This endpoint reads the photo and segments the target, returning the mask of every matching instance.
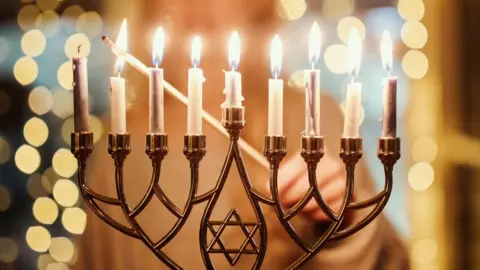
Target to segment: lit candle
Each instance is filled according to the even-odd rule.
[[[197,135],[202,134],[202,86],[204,79],[203,74],[203,70],[199,68],[200,61],[201,55],[201,43],[200,39],[197,35],[193,40],[192,44],[191,59],[192,65],[193,67],[188,70],[188,108],[187,131],[187,135]]]
[[[268,136],[283,136],[283,80],[278,79],[280,74],[282,62],[282,44],[277,34],[273,40],[271,45],[270,56],[271,70],[273,79],[269,79],[269,96],[268,119]]]
[[[358,30],[354,29],[351,32],[348,46],[349,52],[349,73],[351,80],[347,87],[345,110],[344,131],[343,136],[352,138],[360,136],[359,129],[361,122],[361,116],[362,110],[361,99],[362,83],[355,83],[355,77],[358,73],[360,67],[362,46]]]
[[[241,73],[237,71],[240,59],[240,41],[237,32],[234,32],[229,42],[229,51],[228,58],[231,71],[225,72],[225,85],[224,93],[226,96],[226,101],[222,105],[222,107],[242,107],[242,100],[243,102],[241,79]]]
[[[305,71],[305,83],[306,87],[305,96],[305,127],[304,136],[320,136],[320,69],[315,69],[315,65],[318,61],[320,57],[321,45],[321,34],[319,25],[315,22],[312,27],[309,36],[309,58],[312,68]]]
[[[396,107],[397,77],[391,76],[393,59],[392,52],[392,42],[391,37],[388,31],[385,31],[383,34],[381,44],[381,49],[382,61],[385,68],[388,73],[388,77],[383,79],[382,85],[383,91],[383,117],[382,137],[396,137]]]
[[[164,44],[164,34],[162,28],[158,28],[155,34],[153,43],[152,58],[153,63],[154,67],[149,69],[149,133],[164,133],[164,89],[163,84],[164,78],[163,69],[158,68],[162,61],[163,56]]]
[[[126,134],[126,109],[125,86],[125,79],[120,77],[120,73],[123,68],[124,64],[124,60],[122,56],[119,56],[115,63],[115,69],[116,77],[111,77],[110,82],[111,117],[111,132],[118,134]],[[125,19],[123,22],[118,36],[116,42],[117,47],[121,50],[127,52],[127,23]]]
[[[72,61],[73,65],[73,78],[74,82],[73,86],[74,102],[74,131],[76,132],[89,131],[88,120],[89,113],[88,94],[88,82],[87,63],[87,59],[80,56],[80,50],[81,46],[79,46],[78,51],[79,55],[77,57],[73,57]]]

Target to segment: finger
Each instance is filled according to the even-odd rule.
[[[346,186],[345,179],[340,177],[338,177],[328,183],[325,187],[320,187],[320,192],[325,201],[329,206],[339,200],[342,201],[343,197],[344,197],[345,191]],[[301,210],[304,212],[310,212],[320,208],[315,199],[312,198],[308,204]]]
[[[301,155],[297,155],[291,159],[287,162],[279,169],[278,176],[278,184],[279,192],[282,193],[287,189],[289,189],[296,181],[306,170],[305,164],[303,160],[300,156]]]
[[[317,210],[311,212],[305,213],[303,215],[309,219],[316,221],[330,221],[330,218],[319,208],[317,208]],[[342,204],[343,203],[339,200],[330,206],[337,214],[340,209]]]
[[[301,200],[306,193],[310,186],[308,180],[308,172],[304,171],[303,174],[293,180],[288,189],[283,189],[281,194],[280,195],[282,200],[282,204],[287,205],[292,205]]]
[[[317,182],[320,188],[325,183],[330,181],[335,178],[338,177],[344,173],[344,171],[342,163],[332,157],[328,157],[330,158],[325,158],[319,162],[316,173],[317,178]]]

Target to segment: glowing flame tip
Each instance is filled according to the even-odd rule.
[[[201,53],[202,45],[199,36],[195,36],[192,42],[191,58],[192,66],[194,67],[198,67],[200,64]]]
[[[356,28],[353,28],[351,31],[349,40],[348,44],[349,56],[349,69],[350,75],[353,81],[353,79],[358,73],[360,68],[362,52],[362,44],[361,40],[360,35]]]
[[[154,66],[156,67],[160,66],[163,59],[163,55],[164,49],[165,39],[164,32],[162,27],[158,27],[155,33],[153,41],[152,52],[152,61]]]
[[[321,45],[321,32],[319,24],[316,22],[314,22],[310,31],[309,36],[309,60],[311,64],[312,62],[312,66],[317,62],[319,61],[322,43]]]
[[[281,41],[278,35],[275,35],[275,36],[272,41],[271,46],[270,53],[270,57],[271,71],[273,78],[277,79],[279,77],[281,70],[283,54],[283,50]]]
[[[382,36],[381,45],[381,50],[382,64],[389,74],[392,72],[393,56],[393,48],[392,39],[390,33],[386,30],[385,30]]]
[[[240,39],[237,32],[235,31],[234,31],[230,39],[229,44],[229,51],[228,56],[229,66],[230,66],[232,70],[236,70],[238,67],[240,60]]]

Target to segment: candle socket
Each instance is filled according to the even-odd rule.
[[[341,147],[340,156],[345,164],[353,166],[354,165],[358,162],[363,155],[363,153],[362,138],[358,137],[354,138],[349,137],[347,138],[343,137],[345,138],[341,138]]]
[[[324,155],[324,140],[323,136],[302,136],[302,146],[301,155],[307,163],[309,162],[313,162],[318,163],[320,160]]]
[[[278,165],[280,161],[284,158],[287,153],[286,147],[287,139],[285,136],[271,136],[267,135],[266,137],[265,135],[264,146],[264,154],[272,165]]]
[[[108,152],[115,161],[115,162],[118,166],[122,166],[124,161],[127,156],[131,151],[130,142],[130,134],[126,133],[122,134],[113,133],[109,133],[108,136]]]
[[[222,109],[222,124],[228,132],[230,134],[230,138],[233,139],[237,139],[239,135],[239,134],[245,126],[246,125],[245,116],[245,108],[243,107],[228,107]]]
[[[400,138],[396,137],[380,137],[378,140],[378,149],[377,153],[378,157],[385,166],[392,166],[400,159],[401,155],[400,148],[401,150],[401,143]]]
[[[204,135],[185,135],[184,138],[184,147],[183,152],[184,154],[191,163],[191,167],[193,165],[198,166],[198,164],[206,154],[206,136]]]
[[[167,134],[159,133],[147,133],[146,136],[146,144],[145,153],[149,156],[152,161],[157,160],[159,161],[163,159],[167,154],[169,149],[168,148],[168,136]]]
[[[94,137],[92,132],[72,132],[71,135],[71,152],[79,161],[80,162],[85,162],[89,155],[93,152],[94,146],[93,141]]]

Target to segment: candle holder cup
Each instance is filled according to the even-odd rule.
[[[260,269],[267,250],[267,224],[260,204],[264,204],[273,208],[279,221],[292,240],[304,253],[290,264],[286,269],[298,269],[320,252],[327,243],[344,239],[361,230],[376,218],[383,210],[392,192],[393,168],[400,155],[400,138],[379,138],[377,154],[385,169],[385,188],[373,197],[360,201],[353,201],[355,166],[363,155],[362,138],[341,138],[341,146],[340,157],[345,165],[346,175],[346,186],[343,203],[337,212],[331,209],[324,199],[318,187],[316,176],[317,166],[324,154],[324,138],[320,136],[303,136],[301,142],[301,155],[305,161],[308,173],[309,187],[302,199],[289,209],[285,209],[279,197],[278,180],[280,165],[287,153],[286,148],[287,138],[283,136],[265,136],[264,154],[270,165],[270,185],[271,197],[265,195],[253,188],[246,169],[238,142],[241,132],[245,126],[245,108],[224,108],[222,112],[222,124],[229,134],[230,143],[223,167],[215,187],[203,194],[198,194],[199,172],[199,165],[206,152],[206,135],[185,135],[183,152],[190,164],[190,188],[185,205],[181,208],[177,207],[159,185],[162,162],[168,152],[168,136],[164,134],[146,133],[146,146],[145,151],[152,164],[152,176],[148,189],[138,204],[132,207],[125,195],[123,168],[126,159],[131,150],[129,134],[108,134],[108,151],[115,164],[116,197],[109,197],[95,192],[87,185],[85,172],[88,157],[93,152],[93,134],[89,132],[71,132],[71,150],[78,161],[78,183],[85,202],[99,218],[112,227],[125,234],[141,241],[167,266],[172,269],[184,269],[162,250],[181,230],[195,205],[203,202],[207,202],[199,227],[199,247],[206,269],[215,269],[212,257],[222,253],[231,265],[235,266],[242,256],[256,256],[252,269]],[[211,216],[228,177],[233,161],[237,166],[239,175],[255,216],[254,220],[244,221],[234,207],[223,220],[214,220]],[[313,199],[330,220],[330,225],[312,245],[307,244],[295,230],[290,221]],[[155,196],[177,220],[168,232],[158,240],[153,240],[137,221],[137,217],[151,201]],[[238,226],[246,236],[245,242],[237,249],[227,248],[220,236],[227,226]],[[98,206],[98,201],[120,207],[129,225],[119,223]],[[374,207],[362,220],[353,224],[344,224],[346,212],[369,208]],[[254,235],[259,235],[259,243],[254,239]],[[210,233],[212,239],[208,241]]]

